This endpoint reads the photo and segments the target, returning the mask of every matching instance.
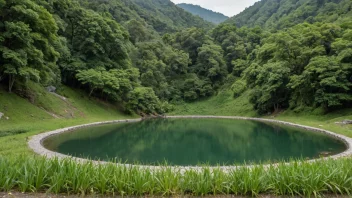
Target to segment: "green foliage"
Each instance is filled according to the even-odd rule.
[[[139,74],[138,70],[134,68],[129,69],[125,70],[112,69],[108,71],[98,68],[98,70],[91,69],[87,70],[78,71],[78,73],[76,76],[78,81],[79,81],[83,84],[87,84],[90,90],[89,97],[95,92],[101,92],[101,97],[105,96],[114,101],[122,102],[127,100],[127,96],[129,92],[133,90],[137,86],[139,86],[138,80]]]
[[[166,33],[171,33],[184,28],[196,27],[201,28],[205,28],[210,29],[213,25],[209,22],[207,22],[199,17],[194,16],[180,8],[170,1],[154,0],[113,0],[109,1],[101,0],[80,0],[84,6],[85,6],[100,13],[110,13],[114,19],[120,23],[127,22],[131,20],[135,20],[141,23],[146,23],[151,26],[153,30],[163,34]]]
[[[326,111],[347,106],[351,99],[351,64],[349,50],[350,43],[349,30],[335,24],[314,24],[312,25],[305,23],[286,30],[280,31],[270,36],[264,40],[262,46],[251,53],[256,56],[252,63],[244,72],[245,78],[249,86],[254,88],[251,101],[261,113],[276,111],[280,109],[291,108],[301,108],[302,106],[321,107]]]
[[[223,52],[220,46],[216,45],[211,42],[202,45],[202,47],[199,47],[198,50],[197,64],[193,67],[192,66],[191,71],[193,71],[199,75],[202,76],[206,77],[211,81],[213,86],[216,87],[218,82],[221,82],[227,74],[227,67],[222,55],[224,53]]]
[[[216,167],[212,169],[205,166],[198,170],[192,170],[181,171],[181,169],[164,165],[154,170],[148,168],[120,166],[112,163],[95,165],[91,162],[79,163],[71,159],[60,159],[32,158],[23,156],[15,158],[0,158],[0,172],[4,177],[0,177],[0,190],[7,191],[18,189],[22,192],[39,192],[43,191],[55,194],[106,195],[137,196],[143,195],[160,196],[183,195],[187,194],[196,196],[215,195],[258,196],[262,194],[273,194],[277,196],[290,196],[319,197],[325,195],[350,195],[352,171],[349,169],[352,164],[351,159],[327,160],[313,163],[294,161],[289,164],[281,163],[277,165],[266,167],[260,165],[255,167],[240,167],[236,169],[226,171]]]
[[[239,27],[245,26],[250,27],[254,27],[259,26],[263,28],[273,30],[287,28],[305,22],[311,23],[318,22],[328,22],[328,23],[344,21],[345,17],[351,16],[351,8],[352,4],[350,0],[301,0],[297,1],[285,0],[280,1],[274,0],[264,0],[256,3],[241,13],[229,19],[227,22],[233,24]]]
[[[214,11],[203,8],[198,5],[189,4],[185,3],[181,3],[176,5],[191,13],[202,18],[207,21],[211,22],[215,24],[219,24],[223,22],[229,18],[221,13],[215,12]]]
[[[9,93],[11,92],[14,84],[17,79],[23,81],[29,80],[40,81],[45,84],[56,82],[59,78],[57,73],[58,69],[56,64],[55,64],[60,54],[56,51],[55,46],[58,41],[57,29],[58,29],[53,17],[46,9],[29,0],[22,1],[14,0],[8,0],[8,1],[0,3],[0,18],[2,22],[0,26],[1,37],[0,38],[0,76],[5,75],[8,80]]]
[[[352,100],[351,90],[352,84],[349,80],[349,76],[351,73],[351,67],[347,65],[339,63],[336,57],[325,57],[319,56],[313,58],[307,66],[305,70],[301,75],[292,77],[291,82],[292,88],[294,88],[296,92],[295,93],[299,96],[295,96],[301,99],[309,104],[315,104],[315,106],[321,106],[326,109],[341,105],[348,103]],[[300,90],[304,90],[308,92],[302,93],[305,95],[298,95],[303,92]]]
[[[183,99],[187,101],[194,101],[202,97],[210,96],[213,94],[213,90],[210,82],[208,81],[203,80],[199,79],[197,75],[193,74],[190,74],[185,80],[183,86]]]
[[[220,44],[224,52],[224,57],[226,61],[227,65],[228,72],[233,72],[233,75],[240,76],[244,70],[248,65],[246,60],[249,55],[256,47],[260,45],[261,41],[265,36],[263,32],[260,28],[254,28],[250,29],[246,28],[237,28],[233,25],[227,24],[221,24],[212,30],[212,35],[215,41]]]
[[[138,87],[129,93],[128,97],[128,101],[126,109],[127,111],[132,112],[144,113],[153,114],[162,114],[167,110],[162,108],[162,106],[165,108],[165,103],[163,106],[160,101],[155,94],[152,88]]]
[[[246,82],[242,80],[237,80],[231,87],[231,89],[233,92],[234,97],[236,98],[240,96],[245,91],[247,87]]]
[[[299,109],[309,108],[330,111],[340,108],[350,107],[352,75],[351,63],[352,59],[351,4],[350,0],[289,1],[264,0],[257,3],[232,19],[210,30],[214,26],[178,7],[169,0],[95,0],[0,0],[0,82],[9,87],[9,92],[15,84],[17,93],[24,97],[31,98],[22,88],[33,82],[46,86],[64,84],[71,87],[78,87],[89,92],[89,96],[122,105],[125,110],[141,113],[164,113],[168,108],[168,102],[177,103],[198,101],[223,91],[241,99],[241,93],[246,93],[254,107],[260,113],[266,113],[288,108]],[[230,88],[233,83],[233,79],[241,79]]]

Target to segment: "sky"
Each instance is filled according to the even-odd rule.
[[[218,12],[222,13],[227,16],[233,16],[239,13],[245,9],[246,8],[252,5],[259,0],[170,0],[176,4],[181,3],[189,3],[197,5],[199,5],[202,7]]]

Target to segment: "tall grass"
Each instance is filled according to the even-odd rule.
[[[61,193],[68,194],[91,195],[99,194],[104,195],[140,196],[147,195],[167,196],[176,195],[194,195],[198,196],[211,195],[228,195],[257,196],[261,194],[285,195],[292,196],[316,197],[326,194],[351,195],[352,185],[352,159],[327,160],[314,163],[300,162],[294,162],[289,165],[282,164],[270,167],[258,166],[252,168],[242,167],[226,172],[219,168],[212,169],[204,166],[200,171],[194,170],[181,171],[164,165],[160,169],[154,170],[137,167],[118,166],[114,164],[98,165],[91,163],[78,163],[70,159],[61,160],[57,159],[33,158],[24,156],[15,158],[0,158],[0,191],[43,192],[57,194]]]

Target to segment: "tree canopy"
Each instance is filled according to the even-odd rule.
[[[119,104],[126,112],[144,114],[162,114],[173,108],[170,104],[182,102],[191,102],[215,95],[222,90],[232,90],[234,97],[238,97],[248,89],[250,93],[250,100],[257,112],[265,114],[290,108],[297,112],[308,108],[320,108],[326,112],[340,108],[351,107],[352,101],[352,35],[351,0],[310,0],[306,1],[276,0],[263,0],[226,22],[216,26],[183,10],[168,0],[0,0],[0,83],[8,87],[9,92],[16,92],[16,87],[25,86],[29,80],[44,86],[63,84],[85,90],[89,96]]]

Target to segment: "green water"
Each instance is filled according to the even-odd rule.
[[[325,135],[296,128],[280,125],[253,121],[220,119],[153,119],[135,123],[127,123],[98,126],[78,130],[74,132],[61,134],[46,140],[44,144],[48,149],[73,156],[95,159],[105,160],[118,159],[128,163],[157,164],[167,162],[172,165],[197,165],[201,164],[218,165],[228,165],[248,163],[262,163],[293,159],[308,159],[317,158],[322,154],[336,154],[347,149],[343,143]]]

